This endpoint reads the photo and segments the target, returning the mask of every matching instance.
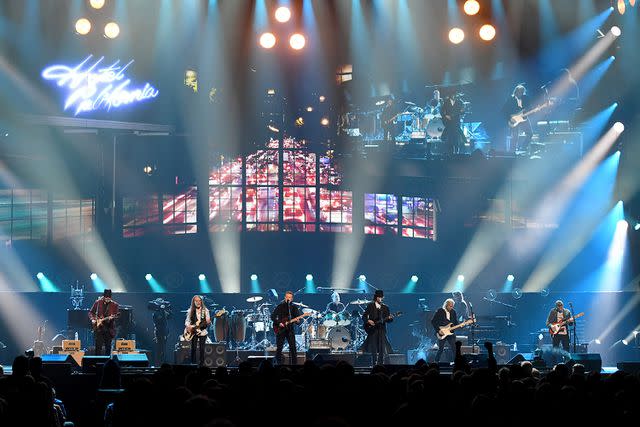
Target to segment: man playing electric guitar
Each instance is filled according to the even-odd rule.
[[[564,308],[562,300],[557,300],[554,307],[549,313],[547,321],[547,326],[550,327],[556,324],[560,325],[555,334],[552,334],[552,343],[554,348],[560,347],[561,344],[563,349],[568,352],[570,347],[569,344],[569,336],[566,324],[573,324],[573,318],[570,311]]]
[[[393,321],[395,315],[391,314],[388,306],[383,303],[384,294],[382,290],[375,290],[373,301],[368,304],[363,315],[364,326],[367,333],[367,337],[362,346],[362,350],[372,354],[372,361],[374,365],[383,364],[386,355],[392,352],[392,348],[387,336],[386,323]]]
[[[112,293],[111,289],[104,289],[102,297],[98,298],[94,303],[88,314],[93,327],[95,340],[95,355],[110,355],[112,342],[116,335],[115,324],[115,319],[119,313],[119,304],[112,299]]]
[[[446,299],[442,307],[437,310],[432,319],[431,323],[435,331],[437,340],[438,348],[435,358],[435,363],[439,362],[445,345],[447,344],[454,355],[456,350],[455,344],[456,342],[456,336],[454,330],[473,322],[472,318],[462,323],[458,323],[458,318],[454,309],[455,301],[452,299]]]
[[[286,291],[284,300],[277,305],[271,315],[274,327],[274,331],[276,334],[276,353],[275,357],[278,364],[284,364],[284,357],[282,353],[285,340],[289,343],[289,362],[294,366],[297,362],[297,353],[295,335],[293,327],[303,316],[298,307],[293,302],[294,295],[292,291]]]
[[[530,102],[526,92],[526,87],[522,84],[518,84],[514,89],[511,95],[503,106],[503,112],[509,122],[511,140],[511,144],[515,151],[528,152],[531,139],[533,135],[533,129],[530,121],[524,115],[522,121],[518,121],[516,125],[511,125],[512,117],[519,114],[527,111],[530,107]],[[526,135],[520,144],[519,141],[521,132]]]
[[[207,336],[207,329],[211,322],[210,312],[203,302],[201,295],[193,295],[190,307],[187,311],[185,322],[185,331],[184,336],[186,340],[191,340],[191,363],[196,364],[196,347],[199,347],[199,362],[202,366],[204,362],[204,348]]]

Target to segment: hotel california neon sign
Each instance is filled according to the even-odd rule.
[[[104,58],[92,59],[94,55],[90,55],[81,62],[75,66],[70,66],[58,64],[49,66],[43,70],[41,74],[44,79],[56,82],[59,87],[66,89],[67,95],[63,110],[75,109],[75,115],[102,109],[108,111],[112,109],[141,102],[158,97],[159,91],[149,83],[145,83],[143,87],[134,87],[125,73],[134,61],[132,60],[122,66],[119,59],[110,65],[102,65]]]

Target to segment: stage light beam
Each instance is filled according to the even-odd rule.
[[[120,28],[118,24],[114,22],[110,22],[105,25],[104,32],[104,36],[109,39],[113,39],[117,38],[120,33]]]
[[[496,30],[494,26],[490,24],[486,24],[480,27],[479,34],[480,38],[484,41],[490,41],[494,39],[496,35]]]
[[[291,48],[295,50],[300,50],[304,48],[306,43],[306,39],[303,35],[299,33],[296,33],[291,36],[289,40]]]
[[[449,32],[449,39],[451,43],[455,44],[459,44],[464,40],[465,36],[464,32],[462,29],[455,27],[456,28],[452,28]]]
[[[90,0],[90,6],[95,9],[101,9],[105,4],[105,0]]]
[[[476,0],[466,0],[463,6],[463,9],[466,14],[470,16],[476,15],[480,10],[480,5],[478,1]]]
[[[285,23],[289,21],[291,17],[291,12],[289,8],[284,6],[282,6],[277,8],[274,15],[276,20],[281,23]]]
[[[85,35],[89,33],[91,29],[91,22],[87,19],[85,18],[81,18],[76,21],[75,26],[76,33],[80,35]]]
[[[276,38],[274,34],[269,32],[265,32],[260,36],[259,40],[260,46],[266,49],[270,49],[274,47],[276,43]]]

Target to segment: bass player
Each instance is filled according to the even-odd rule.
[[[450,298],[445,300],[443,306],[437,310],[432,319],[431,323],[435,331],[437,340],[438,348],[435,358],[435,363],[439,362],[446,342],[454,355],[456,350],[455,346],[456,340],[456,336],[454,330],[462,327],[473,322],[472,318],[462,323],[458,323],[458,317],[454,309],[455,301]]]

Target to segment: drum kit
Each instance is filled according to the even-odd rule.
[[[340,312],[314,310],[305,304],[298,302],[293,303],[304,313],[311,313],[300,322],[301,337],[298,350],[303,351],[310,349],[327,349],[338,352],[358,349],[364,341],[366,335],[360,318],[364,310],[363,306],[370,302],[366,300],[356,300],[347,304],[344,310]],[[218,342],[227,342],[228,349],[239,350],[265,350],[274,346],[275,338],[271,316],[274,303],[264,301],[263,296],[251,296],[245,300],[250,304],[251,308],[244,310],[237,309],[225,310],[224,314],[214,318],[211,327],[212,337]],[[216,311],[220,306],[216,304],[208,304],[209,309]],[[351,305],[358,307],[350,313],[346,309]]]

